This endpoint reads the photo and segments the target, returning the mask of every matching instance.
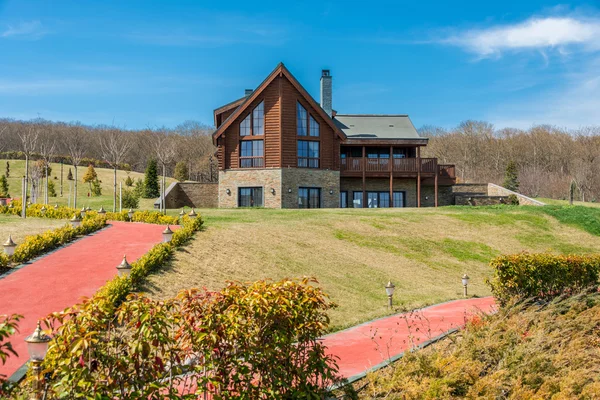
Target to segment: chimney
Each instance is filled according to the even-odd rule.
[[[332,78],[330,74],[330,70],[322,70],[322,73],[320,81],[320,104],[324,111],[331,117],[332,115]]]
[[[253,89],[245,89],[245,97],[246,97],[250,96],[253,92]]]

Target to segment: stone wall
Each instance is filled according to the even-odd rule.
[[[215,208],[219,205],[217,199],[218,183],[181,182],[173,182],[167,189],[165,193],[165,204],[167,209],[174,209],[184,207],[211,208]],[[158,200],[155,204],[155,208],[159,208],[159,203]]]
[[[298,189],[301,187],[306,187],[321,188],[321,208],[335,208],[339,207],[340,189],[340,175],[339,171],[324,170],[316,169],[284,168],[282,171],[282,208],[298,208]]]
[[[506,197],[512,194],[516,195],[518,197],[520,205],[526,205],[543,206],[546,204],[539,201],[528,197],[495,184],[489,183],[487,188],[487,192],[489,196],[495,196]]]
[[[238,187],[263,187],[263,200],[265,208],[282,208],[282,169],[276,169],[242,169],[219,171],[218,203],[220,208],[233,208],[238,207]],[[274,193],[271,192],[274,188]]]
[[[462,193],[483,194],[488,194],[488,183],[466,183],[468,184],[462,183],[464,184],[456,184],[452,186],[452,193]]]
[[[454,194],[452,190],[452,186],[438,186],[438,206],[448,206],[454,204]],[[421,194],[421,207],[435,207],[435,186],[422,186],[421,189],[422,193]]]
[[[497,196],[475,195],[467,195],[463,194],[461,195],[455,195],[455,204],[463,206],[485,206],[492,205],[507,204],[507,196]]]

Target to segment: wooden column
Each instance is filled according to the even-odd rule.
[[[366,150],[365,146],[362,146],[362,161],[361,159],[362,167],[362,192],[363,202],[362,206],[364,209],[367,205],[366,184],[366,164],[365,160],[366,154]]]
[[[389,188],[390,198],[390,207],[394,207],[393,200],[393,148],[394,147],[390,146],[389,166],[390,176]]]
[[[417,147],[417,207],[421,208],[421,162],[420,151],[420,147]]]
[[[436,161],[435,171],[434,184],[434,205],[437,209],[438,205],[438,181],[439,171],[439,167],[437,164],[437,158]]]

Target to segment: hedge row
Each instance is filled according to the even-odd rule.
[[[3,254],[0,258],[0,267],[7,267],[10,262],[20,264],[67,243],[73,240],[78,236],[85,235],[96,231],[102,228],[106,225],[106,218],[102,216],[91,216],[85,218],[79,227],[74,228],[70,225],[66,225],[57,229],[47,231],[41,234],[26,236],[23,242],[18,244],[12,257],[10,258]]]
[[[194,233],[200,230],[203,224],[201,217],[191,218],[184,216],[181,227],[175,231],[170,242],[157,244],[146,254],[131,264],[132,268],[129,276],[118,276],[108,282],[101,288],[97,292],[92,301],[108,301],[115,306],[122,302],[131,291],[138,289],[148,275],[158,269],[170,260],[175,250],[187,242],[193,237]]]
[[[57,209],[50,205],[36,204],[31,204],[27,206],[26,213],[28,217],[33,217],[57,219],[70,219],[74,215],[79,213],[79,210],[65,206],[59,206]],[[134,222],[139,222],[164,225],[171,224],[178,224],[178,217],[167,216],[155,211],[135,211],[132,220]],[[0,206],[0,214],[21,215],[21,206],[22,204],[20,200],[13,200],[12,206]],[[120,212],[107,212],[105,216],[107,220],[120,221],[129,221],[128,211]],[[93,217],[99,215],[97,211],[92,210],[85,214]],[[42,207],[46,208],[46,212],[42,212]]]
[[[487,282],[496,298],[501,304],[505,304],[514,298],[528,299],[529,298],[547,300],[565,294],[571,294],[592,286],[598,286],[598,280],[600,273],[600,256],[555,255],[546,253],[536,254],[522,253],[520,254],[501,256],[491,261],[490,265],[493,269],[494,273],[493,277]]]

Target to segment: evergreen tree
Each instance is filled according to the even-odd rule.
[[[3,176],[0,176],[0,198],[10,198],[8,181],[5,175],[1,175]]]
[[[92,192],[92,184],[97,178],[97,174],[92,164],[89,164],[88,168],[85,173],[83,177],[83,182],[89,184],[90,192]]]
[[[125,181],[125,185],[128,187],[132,187],[134,183],[133,178],[132,180],[131,176],[127,176],[126,180]]]
[[[174,175],[175,179],[181,182],[185,181],[188,177],[188,170],[187,163],[183,161],[181,161],[176,164]]]
[[[5,174],[6,178],[9,178],[10,176],[10,165],[8,160],[6,163]]]
[[[68,170],[68,172],[67,179],[69,180],[73,180],[73,177],[72,172],[70,167]]]
[[[48,183],[48,196],[51,197],[55,197],[57,196],[55,188],[55,183],[51,180],[49,180]]]
[[[157,167],[157,163],[156,160],[149,160],[145,173],[145,179],[144,184],[145,192],[143,198],[156,198],[160,196],[159,187]]]
[[[102,194],[100,182],[97,177],[91,184],[91,192],[93,196],[101,196]]]
[[[513,191],[518,192],[520,184],[518,178],[517,164],[513,161],[510,161],[506,167],[505,178],[503,186],[507,189]]]

